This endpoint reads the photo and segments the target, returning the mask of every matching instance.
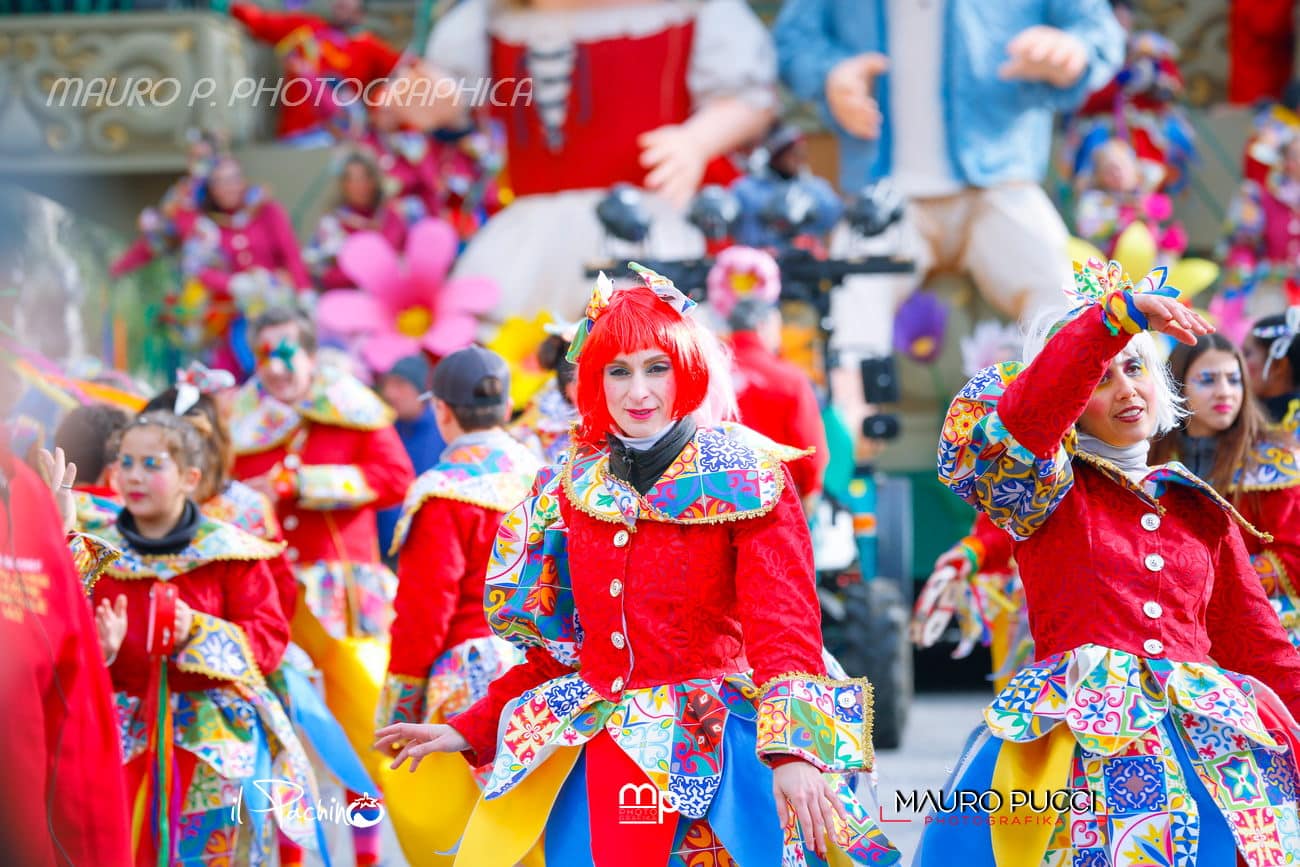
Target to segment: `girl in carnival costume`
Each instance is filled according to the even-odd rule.
[[[1156,462],[1178,459],[1228,497],[1250,523],[1274,538],[1265,544],[1253,536],[1246,538],[1253,564],[1293,643],[1300,649],[1300,439],[1293,429],[1270,426],[1261,408],[1256,405],[1241,353],[1222,336],[1215,334],[1200,337],[1194,346],[1176,346],[1167,363],[1175,382],[1180,383],[1189,413],[1182,426],[1156,442],[1151,453]]]
[[[1007,362],[982,370],[962,389],[949,410],[938,451],[939,479],[1013,537],[1039,659],[1016,674],[985,712],[945,790],[985,792],[977,808],[962,806],[934,817],[924,833],[917,865],[1145,864],[1278,864],[1300,848],[1296,803],[1297,714],[1300,710],[1300,658],[1284,633],[1251,565],[1241,531],[1256,533],[1223,498],[1179,463],[1149,467],[1147,439],[1176,425],[1181,409],[1147,328],[1189,343],[1212,328],[1180,302],[1159,269],[1134,286],[1117,263],[1075,265],[1075,309],[1048,330],[1048,339],[1027,366]]]
[[[1284,313],[1267,316],[1256,321],[1242,345],[1245,367],[1253,391],[1260,400],[1271,420],[1280,423],[1294,433],[1300,421],[1300,307],[1291,307]]]
[[[530,494],[501,524],[488,573],[485,602],[492,629],[524,650],[527,659],[490,686],[486,697],[445,725],[396,725],[380,730],[377,747],[397,750],[393,766],[437,752],[462,751],[473,766],[492,765],[486,788],[460,843],[458,865],[513,865],[541,837],[547,863],[561,865],[680,865],[710,858],[756,864],[824,864],[830,848],[853,863],[892,864],[900,857],[856,799],[844,775],[871,767],[871,686],[864,680],[830,680],[822,660],[811,543],[798,497],[783,462],[800,455],[737,425],[715,422],[719,408],[730,408],[728,369],[714,339],[685,313],[694,305],[658,274],[637,267],[646,285],[616,291],[601,278],[568,355],[578,363],[578,405],[582,415],[567,463],[540,471]]]
[[[1096,245],[1105,255],[1114,255],[1119,237],[1133,224],[1142,222],[1149,230],[1156,247],[1157,260],[1163,264],[1182,255],[1188,244],[1185,228],[1173,216],[1173,206],[1169,196],[1157,189],[1164,169],[1158,165],[1142,164],[1131,145],[1116,137],[1097,147],[1079,180],[1080,189],[1075,212],[1075,228],[1079,236]]]
[[[299,845],[318,850],[318,827],[300,811],[281,809],[300,797],[314,804],[317,789],[305,752],[264,676],[279,664],[290,634],[269,564],[284,548],[204,516],[193,499],[201,481],[204,450],[201,419],[187,420],[156,410],[137,417],[121,436],[114,479],[125,504],[115,523],[104,531],[105,540],[121,551],[121,558],[106,566],[89,588],[94,602],[113,605],[127,619],[99,617],[101,640],[111,640],[109,663],[116,696],[128,791],[134,803],[133,839],[137,865],[207,863],[246,850],[251,864],[272,863],[275,827]]]
[[[216,398],[234,388],[234,378],[226,371],[208,369],[196,361],[178,373],[176,386],[157,395],[146,406],[144,411],[165,410],[194,421],[203,438],[202,474],[194,499],[204,517],[232,525],[262,539],[279,544],[285,540],[272,503],[266,496],[230,476],[235,458],[229,430]],[[340,726],[324,703],[314,682],[321,678],[303,650],[290,641],[281,664],[266,675],[268,685],[283,706],[297,733],[346,791],[371,792],[377,791]],[[278,600],[286,618],[291,619],[297,604],[298,584],[289,560],[281,553],[267,562],[274,580]],[[286,835],[280,835],[280,867],[302,864],[303,849]]]

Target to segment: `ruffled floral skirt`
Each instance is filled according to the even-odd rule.
[[[1294,864],[1300,855],[1300,820],[1297,813],[1297,724],[1271,690],[1254,679],[1206,664],[1143,658],[1092,644],[1036,662],[1018,673],[985,711],[985,722],[976,729],[935,810],[931,810],[916,863],[920,867],[956,865],[1134,867],[1150,865],[1230,867],[1240,858],[1251,867]]]
[[[735,675],[626,691],[618,701],[606,701],[576,673],[552,680],[523,694],[505,714],[497,757],[481,799],[459,845],[457,865],[509,867],[540,841],[546,864],[555,867],[742,865],[825,865],[791,829],[781,826],[772,789],[772,770],[757,757],[764,744],[786,743],[781,752],[816,752],[822,756],[861,757],[870,746],[859,739],[868,722],[858,715],[854,732],[843,734],[835,711],[853,707],[853,697],[831,685],[814,696],[770,691],[767,701],[786,710],[765,714],[760,725],[758,691],[747,675]],[[854,774],[825,774],[853,819],[838,829],[831,864],[895,864],[901,858],[854,794]],[[789,734],[795,730],[816,733],[802,746]],[[814,705],[826,713],[819,723],[808,718]]]

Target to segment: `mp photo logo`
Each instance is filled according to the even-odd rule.
[[[295,782],[277,779],[253,780],[250,784],[254,791],[246,804],[245,797],[246,789],[241,789],[235,804],[231,808],[231,819],[242,825],[242,813],[245,806],[250,814],[274,813],[281,823],[321,822],[360,828],[374,827],[384,820],[386,812],[381,802],[366,793],[350,802],[345,803],[333,797],[323,800],[309,801],[302,786]]]
[[[629,783],[620,788],[618,798],[618,824],[663,824],[665,815],[675,814],[679,811],[671,792],[663,792],[656,786],[650,783],[633,784]]]

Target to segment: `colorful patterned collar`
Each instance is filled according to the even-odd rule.
[[[272,559],[284,550],[284,543],[265,541],[232,526],[202,516],[197,530],[189,546],[176,554],[164,555],[144,555],[130,548],[115,525],[110,525],[100,534],[105,541],[122,552],[122,556],[105,570],[105,574],[121,579],[157,579],[167,581],[193,571],[206,564],[219,561],[255,561]]]
[[[1164,508],[1158,501],[1173,483],[1181,485],[1201,493],[1227,512],[1245,531],[1266,542],[1271,541],[1271,536],[1258,530],[1237,511],[1234,506],[1211,486],[1178,461],[1173,461],[1152,468],[1139,486],[1118,467],[1109,461],[1086,452],[1078,451],[1073,457],[1093,467],[1104,476],[1138,496],[1154,508],[1163,512]]]
[[[232,416],[231,434],[236,453],[241,455],[265,451],[283,443],[290,438],[304,420],[320,424],[360,430],[378,430],[393,423],[394,413],[375,393],[350,374],[330,366],[322,366],[317,370],[307,398],[296,406],[286,405],[266,394],[255,376],[237,391]]]
[[[1297,451],[1297,446],[1279,438],[1258,443],[1253,447],[1248,464],[1235,476],[1233,486],[1234,492],[1259,492],[1279,490],[1300,486],[1300,455]]]
[[[502,431],[495,436],[457,439],[443,453],[439,463],[419,476],[408,492],[395,528],[390,553],[396,553],[404,542],[414,518],[424,503],[431,498],[442,498],[504,513],[510,511],[527,496],[541,463],[531,451]]]
[[[562,486],[572,506],[601,520],[625,524],[634,530],[638,518],[676,524],[708,524],[759,517],[774,508],[785,486],[781,463],[811,453],[784,446],[738,424],[727,424],[699,429],[661,478],[642,496],[610,472],[608,450],[574,445],[561,472]]]

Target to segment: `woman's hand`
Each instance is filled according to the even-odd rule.
[[[76,503],[73,488],[77,474],[76,464],[67,462],[63,449],[56,447],[53,453],[41,448],[37,453],[38,472],[45,484],[50,488],[61,518],[65,535],[77,527]]]
[[[410,772],[414,772],[423,758],[432,752],[460,752],[469,748],[469,742],[453,727],[443,724],[425,724],[397,723],[378,730],[374,749],[384,752],[398,751],[390,766],[394,770],[400,767],[407,759],[411,759]]]
[[[106,599],[102,599],[94,611],[95,623],[99,643],[106,665],[111,665],[115,659],[127,631],[127,597],[120,593],[111,603]]]
[[[788,825],[793,815],[797,821],[806,845],[810,846],[824,860],[827,853],[827,837],[835,834],[834,818],[837,814],[844,823],[850,822],[848,814],[818,770],[813,765],[801,760],[786,763],[774,769],[773,788],[778,810],[783,826]]]
[[[1185,344],[1194,345],[1198,336],[1212,333],[1215,329],[1201,316],[1180,302],[1172,298],[1152,293],[1134,293],[1133,298],[1134,306],[1147,317],[1149,329],[1166,334]]]

